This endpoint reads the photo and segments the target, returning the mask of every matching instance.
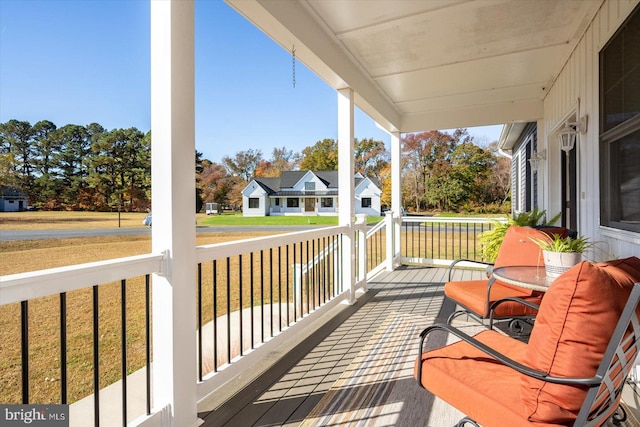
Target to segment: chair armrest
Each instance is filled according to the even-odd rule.
[[[461,262],[470,262],[475,264],[486,265],[487,267],[487,277],[489,277],[492,273],[492,268],[494,264],[485,262],[468,259],[456,259],[449,265],[448,270],[448,281],[451,281],[451,277],[453,269],[455,265]]]
[[[489,312],[489,329],[493,329],[494,315],[495,308],[499,305],[505,302],[509,301],[519,303],[535,310],[539,310],[539,305],[536,304],[517,297],[506,297],[501,299],[497,300],[490,305]]]
[[[454,335],[463,341],[486,354],[504,365],[519,372],[524,375],[546,382],[560,384],[590,386],[600,385],[604,379],[599,376],[584,378],[558,377],[549,375],[544,372],[522,364],[510,358],[454,327],[443,323],[439,323],[428,327],[420,333],[420,343],[418,359],[419,361],[418,366],[417,379],[421,386],[422,368],[422,358],[424,343],[428,334],[436,330],[443,330]]]

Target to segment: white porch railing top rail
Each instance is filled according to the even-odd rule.
[[[343,226],[335,226],[333,227],[327,227],[311,230],[268,236],[200,246],[196,247],[196,262],[199,263],[240,255],[249,251],[255,251],[266,250],[275,247],[298,243],[302,241],[325,237],[348,232],[349,227]]]
[[[368,238],[380,230],[386,227],[386,222],[383,220],[377,223],[372,227],[367,230],[366,237]]]
[[[141,255],[55,268],[3,276],[0,277],[0,306],[41,297],[67,292],[100,284],[153,273],[162,273],[166,254],[146,254]]]
[[[497,222],[505,222],[507,218],[503,217],[490,218],[486,217],[443,217],[421,216],[406,216],[402,217],[402,222],[410,222],[433,223],[457,223],[480,224]]]

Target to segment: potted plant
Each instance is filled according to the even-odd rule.
[[[532,210],[515,215],[507,219],[507,222],[494,221],[494,227],[490,230],[484,232],[480,234],[480,241],[482,245],[482,254],[485,261],[490,262],[494,262],[501,246],[508,228],[513,225],[534,227],[554,224],[560,217],[561,213],[559,213],[550,220],[546,222],[546,210],[539,211],[537,207]]]
[[[541,248],[543,255],[547,277],[552,278],[556,278],[569,269],[580,262],[585,251],[594,245],[586,236],[579,236],[574,238],[568,237],[562,237],[559,235],[554,235],[545,240],[539,239],[533,239],[536,244]]]

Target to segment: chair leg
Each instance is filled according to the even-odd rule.
[[[509,331],[511,335],[518,335],[522,334],[524,330],[524,326],[522,325],[522,321],[519,319],[513,319],[509,321],[508,326]]]
[[[465,310],[456,310],[458,311],[454,311],[447,319],[447,324],[452,324],[450,323],[454,320],[453,319],[459,316],[464,314],[468,314],[469,313]]]
[[[454,427],[463,427],[467,424],[470,424],[476,427],[480,427],[480,425],[470,418],[469,417],[465,417],[459,421]]]
[[[458,310],[454,312],[449,316],[447,320],[447,324],[451,325],[451,322],[456,318],[462,315],[467,315],[467,316],[472,318],[481,324],[484,324],[483,319],[474,313],[464,309],[460,310]]]
[[[622,424],[627,419],[627,415],[625,410],[620,404],[614,413],[611,417],[611,420],[613,424],[617,426]]]

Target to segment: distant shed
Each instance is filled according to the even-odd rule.
[[[22,211],[27,209],[27,196],[19,189],[14,187],[2,185],[0,188],[0,212],[15,212]]]

